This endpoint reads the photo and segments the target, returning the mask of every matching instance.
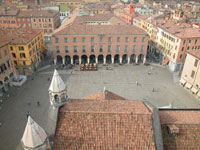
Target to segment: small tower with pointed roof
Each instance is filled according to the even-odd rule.
[[[23,136],[21,140],[22,145],[24,150],[48,150],[49,146],[49,143],[47,135],[43,128],[41,127],[29,116],[28,119]]]
[[[56,107],[58,107],[64,104],[69,101],[68,99],[67,92],[67,88],[61,77],[59,75],[56,69],[55,69],[49,90],[50,102],[51,106]]]

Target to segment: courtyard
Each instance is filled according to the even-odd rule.
[[[67,86],[69,98],[82,98],[95,93],[99,91],[103,91],[104,87],[108,90],[117,94],[130,100],[146,100],[158,107],[167,106],[171,103],[178,108],[200,108],[200,102],[181,86],[174,82],[174,76],[166,68],[157,66],[145,66],[141,64],[139,65],[109,65],[113,70],[106,70],[106,66],[100,65],[98,67],[98,71],[80,71],[79,65],[69,70],[58,70],[59,73]],[[52,78],[54,68],[52,67],[48,69],[28,77],[27,82],[21,87],[11,87],[7,93],[1,98],[3,102],[0,109],[0,122],[2,122],[2,126],[0,128],[0,149],[5,150],[16,150],[20,149],[20,140],[23,134],[27,120],[26,114],[29,111],[34,120],[45,129],[47,120],[49,101],[48,89],[50,85],[48,78]],[[30,105],[26,104],[28,100],[32,103]],[[38,101],[40,102],[40,106],[36,106]]]

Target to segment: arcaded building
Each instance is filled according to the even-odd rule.
[[[117,63],[140,63],[140,62],[144,63],[146,59],[147,51],[148,39],[148,35],[142,30],[134,26],[128,25],[116,24],[112,24],[100,22],[99,24],[95,23],[99,21],[94,21],[90,20],[89,23],[73,23],[54,33],[52,40],[52,44],[54,57],[57,64],[67,64],[98,63],[106,63],[110,64]]]

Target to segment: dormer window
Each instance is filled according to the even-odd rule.
[[[169,136],[172,137],[177,136],[179,133],[179,128],[174,124],[169,124],[171,125],[167,125],[167,128]]]

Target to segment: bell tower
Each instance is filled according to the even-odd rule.
[[[51,83],[49,88],[49,92],[50,102],[51,106],[56,107],[58,107],[68,102],[69,100],[67,94],[67,88],[61,77],[59,75],[56,69],[55,69]]]

